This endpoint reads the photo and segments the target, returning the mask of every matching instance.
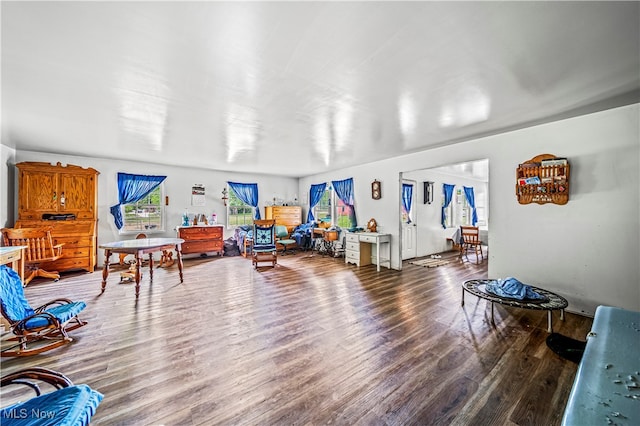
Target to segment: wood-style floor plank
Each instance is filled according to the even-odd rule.
[[[25,291],[33,307],[59,296],[87,302],[83,317],[90,324],[72,332],[74,343],[30,358],[2,358],[2,374],[29,366],[42,366],[60,371],[77,383],[85,383],[106,395],[92,421],[96,425],[325,424],[371,425],[477,424],[558,425],[578,366],[557,356],[546,347],[546,313],[501,306],[495,306],[495,327],[490,322],[490,305],[468,294],[461,308],[461,282],[473,278],[487,278],[487,261],[479,265],[452,258],[449,264],[432,269],[405,263],[402,271],[345,265],[342,259],[301,253],[280,258],[278,267],[253,269],[249,260],[242,257],[185,259],[184,284],[180,284],[176,267],[155,269],[153,284],[144,270],[139,300],[134,299],[134,285],[118,283],[119,269],[112,270],[105,293],[100,294],[101,273],[68,273],[57,283],[38,278]],[[568,313],[565,322],[554,315],[555,330],[575,339],[584,339],[593,320]],[[3,394],[3,405],[22,395],[16,390]]]

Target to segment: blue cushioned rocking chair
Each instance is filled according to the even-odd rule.
[[[257,270],[259,262],[271,262],[271,266],[275,267],[277,260],[277,256],[275,238],[275,220],[254,220],[252,258],[252,264]]]
[[[73,340],[66,332],[86,325],[85,321],[79,320],[77,316],[87,305],[83,302],[73,302],[68,299],[55,299],[35,309],[31,308],[25,297],[24,290],[18,274],[13,270],[4,265],[0,267],[0,310],[3,317],[9,322],[12,332],[17,336],[8,340],[19,342],[1,350],[1,357],[12,356],[10,357],[34,355],[69,343]]]
[[[77,426],[88,425],[98,406],[103,399],[103,395],[84,384],[75,385],[65,376],[55,371],[43,368],[31,367],[2,377],[0,386],[19,385],[27,386],[35,392],[36,396],[25,401],[15,403],[0,410],[0,422],[3,426],[24,425],[34,426],[45,425],[49,426],[54,425]],[[45,382],[57,390],[47,393],[42,393],[40,388]]]

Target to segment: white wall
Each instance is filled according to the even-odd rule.
[[[487,183],[481,181],[443,173],[428,169],[403,173],[403,178],[417,180],[418,194],[414,208],[417,237],[417,257],[443,252],[452,249],[452,243],[445,240],[457,231],[458,227],[444,229],[441,224],[441,214],[444,195],[442,189],[443,183],[455,185],[454,196],[456,191],[464,186],[473,187],[477,201],[479,193],[486,192]],[[433,181],[433,202],[429,204],[423,204],[423,181]]]
[[[18,151],[13,164],[25,161],[35,161],[78,165],[84,167],[92,167],[100,172],[98,179],[98,244],[133,237],[119,234],[109,210],[111,206],[118,203],[117,182],[117,173],[121,172],[152,175],[167,175],[164,184],[165,193],[169,198],[169,204],[166,208],[166,224],[164,233],[148,234],[155,237],[175,237],[175,226],[179,225],[185,208],[188,208],[190,213],[203,213],[209,216],[214,212],[218,215],[218,223],[222,224],[226,223],[226,209],[221,199],[223,190],[227,181],[252,182],[258,183],[260,212],[264,217],[264,206],[270,204],[274,193],[284,200],[292,200],[297,194],[297,179],[291,178],[215,171],[193,168],[183,168],[131,161],[108,160],[95,158],[57,155],[23,151]],[[204,184],[206,199],[204,207],[191,207],[191,187],[195,184]],[[233,235],[235,228],[225,229],[225,239]],[[99,249],[98,254],[99,267],[104,260],[103,252]],[[16,197],[12,197],[12,210],[17,218],[17,207],[13,201]],[[16,168],[10,164],[9,168]]]
[[[15,188],[14,184],[15,180],[15,169],[13,166],[15,158],[15,150],[0,143],[0,228],[5,227],[11,227],[14,222],[13,206],[15,195]]]
[[[604,304],[640,311],[640,141],[639,104],[627,106],[439,148],[330,173],[321,174],[300,179],[299,193],[308,193],[310,184],[350,177],[354,178],[357,220],[360,225],[375,216],[381,231],[392,234],[392,268],[400,268],[399,235],[400,172],[489,158],[490,253],[489,276],[497,278],[513,276],[524,282],[554,291],[566,297],[570,303],[568,310],[593,315],[597,305]],[[515,168],[521,163],[544,152],[568,158],[571,166],[570,201],[565,205],[519,205],[515,195]],[[383,183],[383,198],[377,201],[370,198],[370,184],[375,178]]]

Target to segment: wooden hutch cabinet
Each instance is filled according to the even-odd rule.
[[[62,166],[60,162],[55,165],[42,162],[23,162],[17,164],[18,172],[18,219],[14,227],[20,228],[48,226],[53,226],[52,236],[55,244],[64,243],[63,250],[64,256],[59,260],[41,265],[42,269],[62,271],[77,269],[93,272],[97,261],[97,177],[99,172],[91,168],[84,168],[73,165]]]

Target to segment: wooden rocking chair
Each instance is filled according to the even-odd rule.
[[[31,399],[23,400],[2,408],[0,412],[0,418],[8,425],[74,425],[81,426],[88,425],[97,408],[104,396],[99,392],[94,390],[85,384],[74,385],[67,377],[62,374],[52,370],[40,367],[31,367],[5,375],[0,380],[0,388],[26,386],[36,393]],[[53,387],[53,391],[45,392],[49,387]],[[39,417],[38,414],[47,414]]]
[[[3,341],[3,345],[9,342],[7,346],[0,349],[0,356],[5,357],[27,356],[37,354],[70,343],[73,339],[66,333],[87,324],[79,319],[78,315],[87,305],[83,302],[73,302],[68,299],[56,299],[34,309],[30,306],[25,297],[24,290],[18,274],[12,269],[4,265],[0,265],[0,310],[2,315],[8,322],[15,337]]]
[[[252,264],[257,270],[259,262],[270,262],[272,267],[275,267],[277,260],[277,256],[275,234],[275,220],[254,220],[252,257]]]
[[[32,279],[36,277],[42,277],[54,279],[55,281],[59,280],[60,276],[57,271],[46,271],[40,268],[40,264],[54,261],[59,259],[63,256],[62,249],[63,244],[54,245],[51,234],[52,226],[37,228],[4,228],[1,230],[3,237],[4,246],[26,246],[24,264],[30,271],[28,277],[24,279],[24,286],[27,286]]]

